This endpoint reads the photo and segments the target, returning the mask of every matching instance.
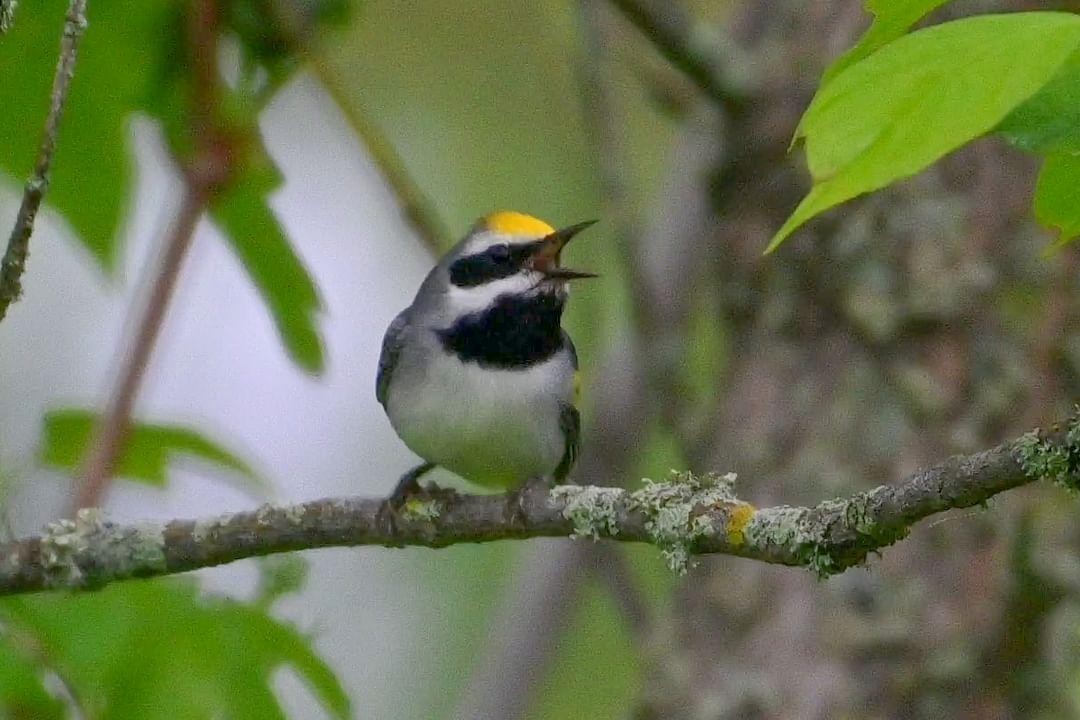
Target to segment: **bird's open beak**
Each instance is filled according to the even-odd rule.
[[[566,280],[584,278],[594,278],[599,276],[593,273],[559,267],[561,251],[570,240],[579,233],[598,221],[591,220],[572,225],[555,231],[538,241],[536,248],[532,256],[532,267],[550,278]]]

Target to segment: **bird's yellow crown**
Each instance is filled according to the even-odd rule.
[[[513,211],[501,211],[490,214],[484,218],[483,223],[487,229],[501,234],[540,237],[550,235],[556,231],[553,227],[541,220],[532,216]]]

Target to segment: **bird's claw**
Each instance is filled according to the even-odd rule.
[[[410,498],[417,497],[424,498],[443,491],[433,484],[424,489],[420,484],[418,479],[434,467],[431,463],[424,463],[405,473],[401,478],[392,493],[383,501],[376,515],[377,528],[382,536],[387,538],[387,546],[398,546],[402,544],[394,540],[397,535],[397,520],[398,514]]]

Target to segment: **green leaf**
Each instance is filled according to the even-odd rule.
[[[1034,12],[972,17],[924,29],[898,39],[840,73],[816,95],[800,124],[801,137],[805,137],[808,166],[815,182],[811,190],[772,239],[766,252],[774,251],[795,229],[816,215],[840,203],[919,172],[949,152],[994,128],[1007,114],[1045,85],[1080,43],[1080,16],[1064,13]]]
[[[267,202],[269,196],[281,183],[280,174],[263,146],[257,122],[259,104],[243,93],[222,90],[218,121],[230,127],[240,150],[233,157],[236,167],[226,187],[214,200],[210,212],[268,307],[281,338],[293,360],[308,372],[317,373],[324,368],[324,354],[316,323],[321,304],[315,284],[293,248]],[[166,139],[174,156],[187,159],[194,150],[189,113],[191,89],[184,74],[173,72],[147,100],[147,109],[162,125]]]
[[[248,605],[199,594],[193,582],[168,580],[119,584],[93,593],[70,595],[51,594],[7,599],[0,603],[0,616],[5,624],[34,639],[50,666],[69,684],[87,716],[117,719],[285,718],[271,685],[278,668],[290,667],[305,681],[325,710],[337,718],[349,717],[350,701],[330,668],[313,652],[310,640],[289,626]]]
[[[259,578],[253,605],[267,611],[281,598],[299,592],[307,582],[309,567],[307,561],[298,553],[289,553],[269,556],[257,559]]]
[[[866,0],[865,8],[875,16],[872,24],[855,45],[833,62],[823,75],[822,86],[849,66],[868,56],[881,47],[904,35],[915,23],[929,13],[950,0]]]
[[[1074,51],[1058,72],[1039,92],[1008,115],[997,128],[1010,143],[1023,150],[1047,155],[1055,153],[1080,153],[1080,51]]]
[[[80,45],[75,71],[61,123],[46,202],[60,211],[95,258],[108,270],[113,270],[117,257],[117,231],[129,198],[133,165],[127,149],[127,118],[136,110],[154,77],[169,4],[164,0],[113,0],[88,5],[88,27]],[[0,169],[20,182],[31,172],[49,105],[49,97],[66,10],[67,0],[41,0],[21,6],[18,21],[0,44],[0,105],[3,109],[3,141],[0,145]]]
[[[280,336],[294,361],[310,373],[320,373],[324,367],[324,351],[316,324],[321,305],[316,287],[302,262],[289,243],[280,224],[267,204],[268,195],[280,184],[280,177],[267,159],[261,163],[253,163],[212,206],[210,215],[221,228],[270,310]]]
[[[1059,236],[1055,244],[1056,248],[1065,245],[1080,234],[1080,155],[1058,154],[1046,158],[1040,171],[1036,187],[1034,205],[1036,217],[1040,223],[1049,228],[1059,230]]]
[[[182,426],[136,423],[129,430],[116,471],[117,476],[159,487],[165,486],[168,466],[175,455],[188,455],[204,460],[222,469],[230,471],[244,480],[244,488],[257,494],[265,493],[266,486],[246,462],[196,431]],[[40,456],[44,464],[73,473],[81,469],[100,418],[96,413],[78,409],[64,409],[50,412],[44,417]]]
[[[131,192],[131,161],[127,152],[128,120],[135,112],[146,112],[160,122],[174,156],[189,157],[192,149],[191,93],[183,35],[183,5],[169,0],[115,0],[91,5],[59,137],[47,202],[59,209],[91,252],[108,271],[114,267],[118,254],[117,232]],[[241,167],[229,189],[214,206],[214,215],[268,305],[289,353],[304,369],[315,373],[323,368],[323,353],[314,318],[320,306],[315,287],[266,203],[267,194],[279,183],[276,170],[262,148],[257,125],[258,110],[265,100],[222,87],[218,120],[234,129]],[[4,108],[5,141],[0,146],[0,168],[21,179],[31,171],[46,112],[66,6],[65,0],[45,0],[20,12],[20,21],[0,46],[0,107]],[[314,28],[341,16],[348,6],[344,0],[319,0],[304,19]],[[245,3],[244,27],[258,28],[261,13],[270,7],[262,0]],[[276,88],[292,64],[282,55],[288,48],[281,46],[274,58]]]

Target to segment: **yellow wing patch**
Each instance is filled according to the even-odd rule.
[[[554,228],[548,224],[532,216],[512,211],[501,211],[489,215],[484,218],[484,225],[490,230],[502,234],[541,237],[555,232]]]

